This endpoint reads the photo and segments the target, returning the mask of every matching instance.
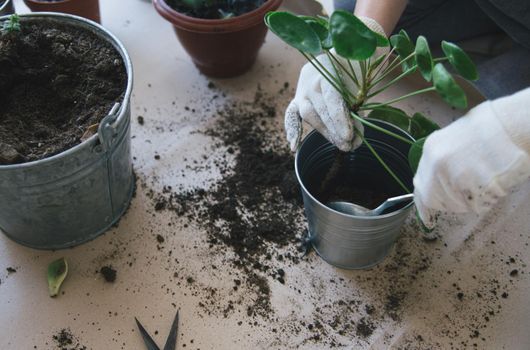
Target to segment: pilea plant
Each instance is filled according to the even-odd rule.
[[[340,94],[349,107],[351,117],[364,125],[381,131],[411,145],[408,159],[411,169],[415,173],[422,154],[423,144],[427,136],[439,128],[437,124],[418,112],[411,116],[392,105],[403,100],[417,95],[435,91],[450,105],[457,108],[467,108],[466,94],[442,63],[447,61],[459,75],[468,80],[477,80],[478,76],[475,65],[466,53],[455,44],[443,41],[441,47],[446,56],[437,58],[433,57],[426,37],[419,36],[415,44],[403,29],[389,39],[371,30],[356,16],[346,11],[335,11],[330,18],[299,16],[286,12],[271,12],[266,15],[265,22],[270,29],[286,43],[299,50],[314,67]],[[432,86],[414,91],[388,101],[380,102],[374,101],[380,93],[416,71]],[[360,115],[366,113],[366,117],[386,121],[398,127],[413,136],[415,142],[375,125]],[[406,192],[412,192],[385,163],[360,132],[356,129],[356,133],[382,165]],[[322,54],[326,55],[333,69],[326,68],[316,56]],[[377,47],[389,47],[387,53],[375,55]],[[355,86],[357,91],[352,91],[347,86]],[[358,69],[354,69],[354,64],[358,64]]]
[[[241,15],[245,13],[253,10],[261,6],[266,0],[169,0],[166,2],[176,10],[185,12],[194,17],[215,19],[216,18],[226,19]]]

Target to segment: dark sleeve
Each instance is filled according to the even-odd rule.
[[[487,14],[515,41],[527,48],[530,49],[530,1],[526,0],[475,0],[476,2],[483,10]]]

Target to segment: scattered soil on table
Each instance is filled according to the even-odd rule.
[[[12,164],[38,160],[52,156],[79,144],[82,136],[90,126],[98,124],[108,113],[114,104],[122,99],[126,86],[126,73],[122,58],[112,45],[103,41],[90,31],[79,29],[69,24],[48,21],[23,19],[21,23],[21,32],[0,34],[0,116],[0,164]]]
[[[110,266],[103,266],[100,270],[101,275],[104,277],[105,281],[111,283],[115,282],[117,275],[117,270],[115,270],[112,266],[108,265]]]
[[[11,273],[15,273],[18,271],[14,268],[12,267],[8,267],[7,266],[6,271],[11,274]]]
[[[55,344],[55,349],[66,350],[87,350],[87,347],[80,344],[78,339],[73,335],[69,329],[63,329],[52,337]]]
[[[248,276],[245,281],[256,294],[255,302],[247,311],[248,315],[256,314],[267,315],[270,307],[270,290],[266,276],[272,276],[284,285],[286,278],[285,271],[272,268],[272,262],[288,260],[296,264],[301,254],[280,254],[278,248],[289,246],[295,246],[301,242],[302,226],[302,206],[298,183],[294,175],[294,161],[293,156],[277,132],[271,132],[277,129],[275,125],[276,107],[274,98],[258,91],[253,102],[228,102],[218,110],[218,118],[214,125],[204,132],[218,141],[215,147],[227,149],[222,160],[218,162],[223,178],[209,189],[181,190],[175,191],[166,187],[165,194],[154,195],[154,211],[170,210],[194,223],[207,232],[209,246],[216,251],[228,250],[235,254],[231,262]]]
[[[229,1],[223,0],[219,0],[203,1],[195,8],[185,4],[183,0],[165,0],[168,5],[176,11],[192,17],[207,19],[219,19],[227,17],[232,17],[239,16],[248,12],[250,12],[258,8],[266,2],[266,0],[233,0]]]
[[[205,141],[203,156],[194,153],[192,161],[183,157],[181,177],[207,176],[203,187],[195,188],[163,185],[158,178],[148,178],[143,188],[152,199],[152,207],[148,212],[155,222],[168,220],[169,230],[151,231],[151,240],[159,249],[154,261],[166,260],[171,277],[160,286],[169,296],[176,293],[170,285],[177,285],[198,299],[196,311],[199,317],[236,318],[238,326],[255,327],[269,335],[267,346],[274,348],[312,347],[325,348],[363,348],[376,342],[387,345],[395,341],[393,329],[400,330],[408,313],[435,293],[450,303],[449,307],[434,311],[430,324],[421,326],[404,335],[397,349],[441,349],[438,340],[470,338],[454,344],[453,349],[470,347],[476,343],[479,348],[492,339],[483,335],[506,300],[511,300],[510,285],[524,272],[510,260],[502,279],[484,267],[477,267],[478,278],[457,274],[459,263],[450,266],[451,271],[440,270],[439,261],[447,250],[443,238],[432,241],[422,240],[419,225],[411,217],[405,224],[389,257],[369,271],[337,271],[323,263],[314,253],[303,258],[296,248],[301,243],[306,225],[293,166],[293,156],[286,148],[284,138],[273,115],[278,104],[278,96],[271,97],[258,91],[254,102],[224,100],[221,105],[208,104],[201,100],[201,106],[188,105],[184,113],[192,118],[205,118],[202,107],[218,116],[207,128],[190,132],[210,135],[215,142]],[[199,254],[202,263],[187,265],[177,253],[178,249],[190,249],[189,254]],[[201,235],[188,244],[172,245],[176,238],[170,233],[174,228],[174,236],[201,231]],[[290,305],[276,315],[271,307],[273,290],[277,298],[288,298]],[[183,181],[201,187],[202,180]],[[164,245],[156,240],[157,234],[163,234]],[[448,280],[455,284],[454,290],[445,285]],[[252,337],[254,330],[241,335]],[[462,282],[476,281],[465,287]],[[165,211],[173,212],[175,216],[166,215]],[[433,309],[441,305],[433,303]],[[443,321],[451,316],[451,322]]]
[[[357,323],[356,327],[356,331],[357,335],[363,338],[367,338],[367,337],[371,336],[375,328],[374,324],[369,320],[365,318],[361,318],[361,320]]]

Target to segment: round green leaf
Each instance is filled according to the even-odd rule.
[[[432,56],[427,39],[423,36],[419,36],[417,39],[415,51],[416,53],[416,61],[420,72],[426,81],[430,81],[432,78],[432,70],[434,65]]]
[[[422,138],[418,140],[410,147],[409,151],[408,156],[409,165],[413,173],[415,174],[418,168],[419,163],[423,152],[423,148],[426,138]]]
[[[320,39],[322,48],[327,50],[333,47],[331,36],[328,27],[328,22],[320,18],[315,17],[303,16],[298,16],[311,26]]]
[[[341,56],[353,60],[365,60],[372,56],[377,46],[377,38],[374,32],[369,29],[362,21],[349,12],[339,10],[334,12],[330,19],[330,29],[333,45],[336,51]]]
[[[398,55],[402,60],[408,57],[414,53],[415,49],[414,45],[404,30],[399,33],[394,35],[390,39],[390,43],[395,49]],[[413,68],[416,64],[414,56],[403,62],[403,70],[405,71]]]
[[[303,52],[315,55],[320,53],[322,50],[321,42],[319,37],[312,27],[302,19],[290,13],[284,12],[271,12],[265,18],[265,22],[272,32],[273,32],[284,41],[291,46]]]
[[[442,49],[448,58],[450,63],[461,76],[468,80],[474,81],[479,78],[478,73],[476,67],[474,63],[468,55],[459,47],[455,44],[446,41],[442,41]]]
[[[446,102],[452,106],[463,109],[467,107],[467,99],[465,93],[462,88],[458,85],[454,79],[441,63],[435,65],[432,73],[433,77],[433,83],[435,88],[438,93]]]
[[[388,38],[376,32],[374,32],[372,31],[376,37],[376,43],[377,47],[388,47],[390,44]]]
[[[405,112],[397,108],[389,106],[384,106],[373,109],[368,115],[367,118],[375,119],[385,121],[405,131],[409,130],[409,121],[410,119]]]
[[[440,126],[438,124],[424,116],[424,115],[420,113],[416,113],[412,116],[411,120],[409,132],[416,139],[418,139],[426,137],[435,131],[440,129]]]

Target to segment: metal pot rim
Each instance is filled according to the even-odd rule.
[[[299,173],[298,164],[300,150],[304,145],[310,137],[318,132],[317,130],[313,130],[305,137],[296,153],[295,160],[295,170],[297,179],[304,192],[319,206],[326,210],[330,211],[338,215],[349,218],[354,218],[358,220],[376,220],[390,218],[397,215],[410,208],[414,205],[413,201],[407,205],[395,211],[391,212],[387,214],[375,216],[362,216],[346,214],[335,210],[330,208],[324,204],[319,201],[310,191],[308,191],[303,182]],[[398,129],[398,128],[391,124],[387,122],[378,120],[372,120],[390,127],[393,128]],[[409,138],[413,141],[415,140],[412,136],[400,129],[399,130],[402,132]]]
[[[12,0],[5,0],[3,4],[0,5],[0,11],[4,10],[8,5],[8,4],[12,2]],[[7,16],[11,16],[9,15],[4,15]],[[2,17],[4,16],[0,16],[0,18]]]
[[[126,101],[129,101],[132,93],[133,79],[133,74],[132,63],[128,53],[124,46],[118,38],[103,26],[91,20],[74,15],[61,13],[49,12],[37,12],[39,13],[20,14],[21,21],[25,18],[39,18],[55,20],[63,20],[67,23],[81,25],[79,26],[93,27],[100,33],[102,37],[107,37],[110,44],[114,46],[122,58],[126,70],[127,78],[127,84],[125,94],[123,98],[120,102],[119,112],[115,124],[120,124],[124,119],[128,107]],[[39,166],[49,162],[52,162],[58,159],[76,152],[80,149],[91,145],[95,145],[98,140],[98,135],[97,133],[88,139],[64,151],[52,156],[43,159],[19,164],[0,165],[0,170],[7,170]],[[0,21],[6,20],[10,15],[0,16]]]

